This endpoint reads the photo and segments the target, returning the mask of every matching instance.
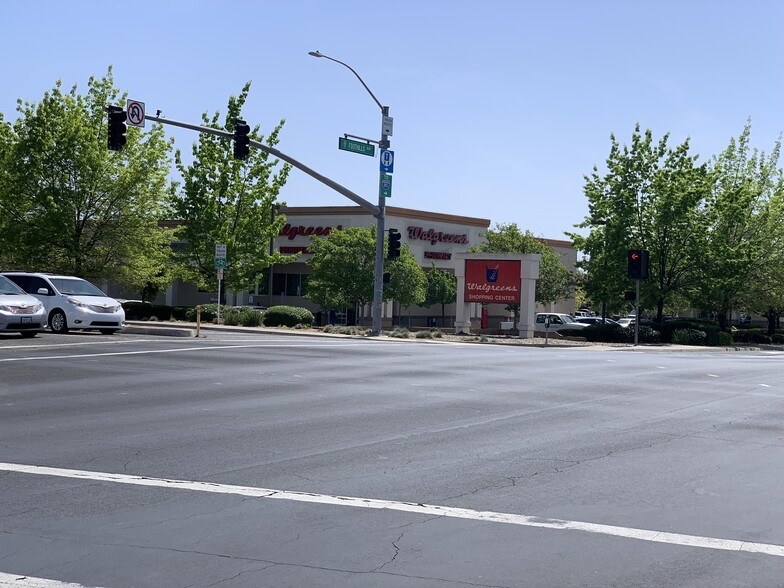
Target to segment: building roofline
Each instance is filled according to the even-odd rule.
[[[488,219],[440,213],[390,206],[385,206],[386,216],[404,217],[413,219],[470,225],[488,228],[492,222]],[[280,210],[283,214],[318,215],[330,216],[343,215],[372,215],[369,211],[360,206],[290,206],[282,206]]]

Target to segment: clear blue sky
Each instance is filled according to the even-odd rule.
[[[514,222],[538,236],[560,239],[588,214],[582,179],[596,165],[602,168],[610,148],[610,132],[627,144],[637,121],[659,137],[669,131],[673,145],[690,136],[693,150],[705,160],[720,152],[751,117],[753,145],[769,153],[784,127],[784,35],[784,4],[773,0],[536,0],[470,2],[461,0],[331,1],[185,1],[127,2],[41,0],[2,3],[0,112],[13,121],[17,97],[36,102],[58,79],[85,90],[90,75],[101,76],[113,65],[116,87],[170,118],[198,124],[202,112],[225,111],[229,94],[237,94],[247,80],[254,83],[243,114],[251,125],[261,123],[263,133],[283,118],[287,119],[278,148],[375,203],[378,196],[378,159],[337,150],[338,137],[346,133],[378,139],[381,111],[350,71],[333,62],[308,56],[314,49],[352,65],[394,118],[395,171],[390,205],[490,219],[495,223]],[[350,201],[295,169],[280,197],[291,206],[350,205]],[[189,155],[196,133],[166,127],[180,149]]]

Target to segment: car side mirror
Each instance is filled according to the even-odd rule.
[[[48,288],[42,287],[38,289],[37,292],[40,295],[50,295]]]

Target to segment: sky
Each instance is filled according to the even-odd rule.
[[[278,149],[374,203],[378,203],[379,159],[337,149],[343,134],[380,139],[381,110],[351,71],[338,63],[307,55],[317,50],[352,67],[394,119],[391,147],[395,154],[392,193],[386,205],[490,220],[494,224],[513,223],[539,237],[562,239],[589,215],[583,177],[605,164],[612,134],[627,145],[637,123],[658,138],[669,133],[671,147],[689,138],[692,152],[705,162],[722,151],[750,119],[752,146],[769,153],[784,130],[784,34],[784,4],[773,0],[566,0],[452,1],[168,0],[126,2],[41,0],[22,2],[4,1],[0,9],[5,25],[0,40],[0,113],[14,121],[18,98],[36,103],[58,81],[86,92],[90,76],[103,77],[111,65],[116,88],[170,119],[200,125],[202,113],[226,112],[227,101],[249,81],[253,83],[242,115],[265,134],[285,118]],[[293,170],[279,197],[290,206],[340,206],[354,203],[301,171]],[[187,160],[198,133],[168,126],[164,127]]]

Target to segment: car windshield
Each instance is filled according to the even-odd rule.
[[[54,285],[61,294],[69,295],[106,296],[101,290],[88,281],[76,278],[52,278],[51,280]]]
[[[564,323],[573,323],[578,322],[570,316],[568,315],[564,315],[561,317]]]
[[[26,294],[23,290],[14,283],[5,277],[0,275],[0,294],[5,295],[13,295]]]

